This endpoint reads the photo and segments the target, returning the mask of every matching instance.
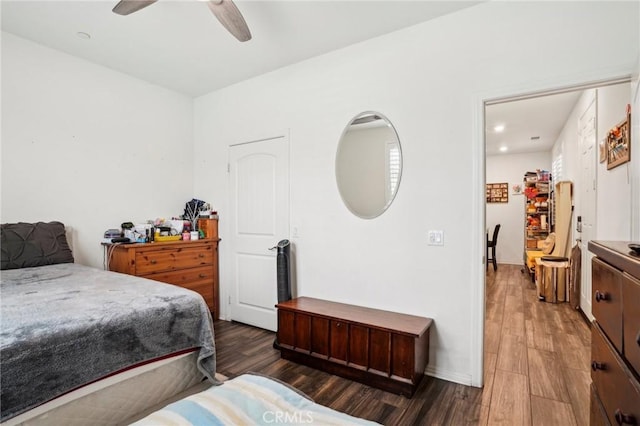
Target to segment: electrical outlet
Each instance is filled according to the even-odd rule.
[[[441,230],[429,230],[428,233],[428,245],[439,246],[443,246],[444,244],[444,232]]]

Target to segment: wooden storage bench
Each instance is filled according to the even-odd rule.
[[[278,312],[277,342],[282,358],[290,360],[378,388],[411,397],[423,377],[429,356],[429,330],[433,319],[304,297],[277,304]]]

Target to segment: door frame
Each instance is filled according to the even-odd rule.
[[[589,109],[593,106],[595,119],[594,138],[595,139],[593,149],[589,157],[583,154],[583,139],[582,134],[579,134],[578,139],[581,146],[579,147],[580,165],[579,185],[582,186],[592,185],[594,194],[592,205],[582,193],[579,199],[579,204],[575,204],[575,209],[572,213],[576,223],[572,223],[573,230],[576,230],[578,216],[583,217],[582,223],[584,227],[585,212],[588,211],[594,215],[591,219],[591,230],[589,233],[593,238],[597,233],[598,221],[597,212],[598,186],[597,182],[598,176],[598,140],[600,140],[598,133],[598,119],[599,115],[598,106],[598,93],[597,89],[578,118],[578,123],[582,122],[583,118]],[[595,256],[588,251],[588,238],[584,238],[584,232],[582,229],[580,232],[574,231],[575,239],[579,239],[579,244],[581,252],[580,291],[578,304],[583,313],[589,321],[593,320],[591,301],[592,284],[590,275],[591,271],[591,258]],[[583,172],[585,164],[589,166],[593,179],[592,183],[585,181],[585,176]],[[583,299],[583,290],[588,290],[588,294]],[[581,127],[578,132],[582,132]],[[585,310],[588,306],[588,312]]]
[[[288,186],[286,194],[288,200],[287,217],[287,221],[288,239],[291,234],[291,154],[290,128],[278,130],[259,132],[259,135],[254,134],[251,136],[236,138],[236,141],[228,143],[226,148],[227,154],[226,162],[227,166],[227,179],[226,186],[228,207],[234,202],[234,197],[231,185],[230,163],[231,159],[231,147],[236,146],[265,141],[278,138],[282,138],[286,141]],[[226,283],[220,283],[220,319],[231,320],[231,307],[230,298],[233,291],[233,283],[229,274],[225,274],[227,279]],[[225,256],[224,266],[228,272],[234,267],[233,263],[234,259],[230,252],[230,256]],[[229,232],[233,232],[230,223],[225,225]],[[292,279],[292,286],[297,281]]]
[[[470,376],[472,386],[483,387],[484,349],[485,291],[486,282],[485,267],[486,219],[485,215],[486,201],[485,193],[486,173],[485,106],[495,103],[499,103],[564,92],[581,90],[629,81],[632,76],[627,69],[610,70],[606,72],[565,76],[559,76],[551,80],[533,81],[514,86],[478,91],[472,95],[472,144],[471,148],[472,160],[472,177],[475,187],[471,197],[472,229],[471,243],[472,251],[472,258],[477,260],[471,266],[470,287],[470,329],[471,333],[470,350]]]

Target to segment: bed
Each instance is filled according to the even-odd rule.
[[[310,424],[347,426],[352,425],[377,425],[377,423],[345,414],[316,403],[302,393],[286,384],[274,379],[253,373],[247,373],[228,381],[219,386],[214,386],[208,389],[175,402],[133,423],[134,426],[191,425],[195,426],[212,425]]]
[[[0,325],[0,367],[2,374],[0,392],[0,421],[4,424],[34,423],[99,424],[115,424],[205,379],[217,385],[213,324],[207,305],[199,294],[176,286],[75,264],[66,237],[64,225],[60,222],[2,224],[2,269],[0,277],[0,308],[3,316]]]

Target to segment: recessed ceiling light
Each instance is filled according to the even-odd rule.
[[[499,132],[503,132],[505,128],[505,126],[503,125],[497,125],[494,127],[494,131]]]
[[[77,32],[76,35],[79,38],[85,40],[87,40],[91,38],[91,36],[89,33],[83,32]]]
[[[506,152],[508,149],[508,147],[504,146],[503,146],[498,149],[502,152]]]

